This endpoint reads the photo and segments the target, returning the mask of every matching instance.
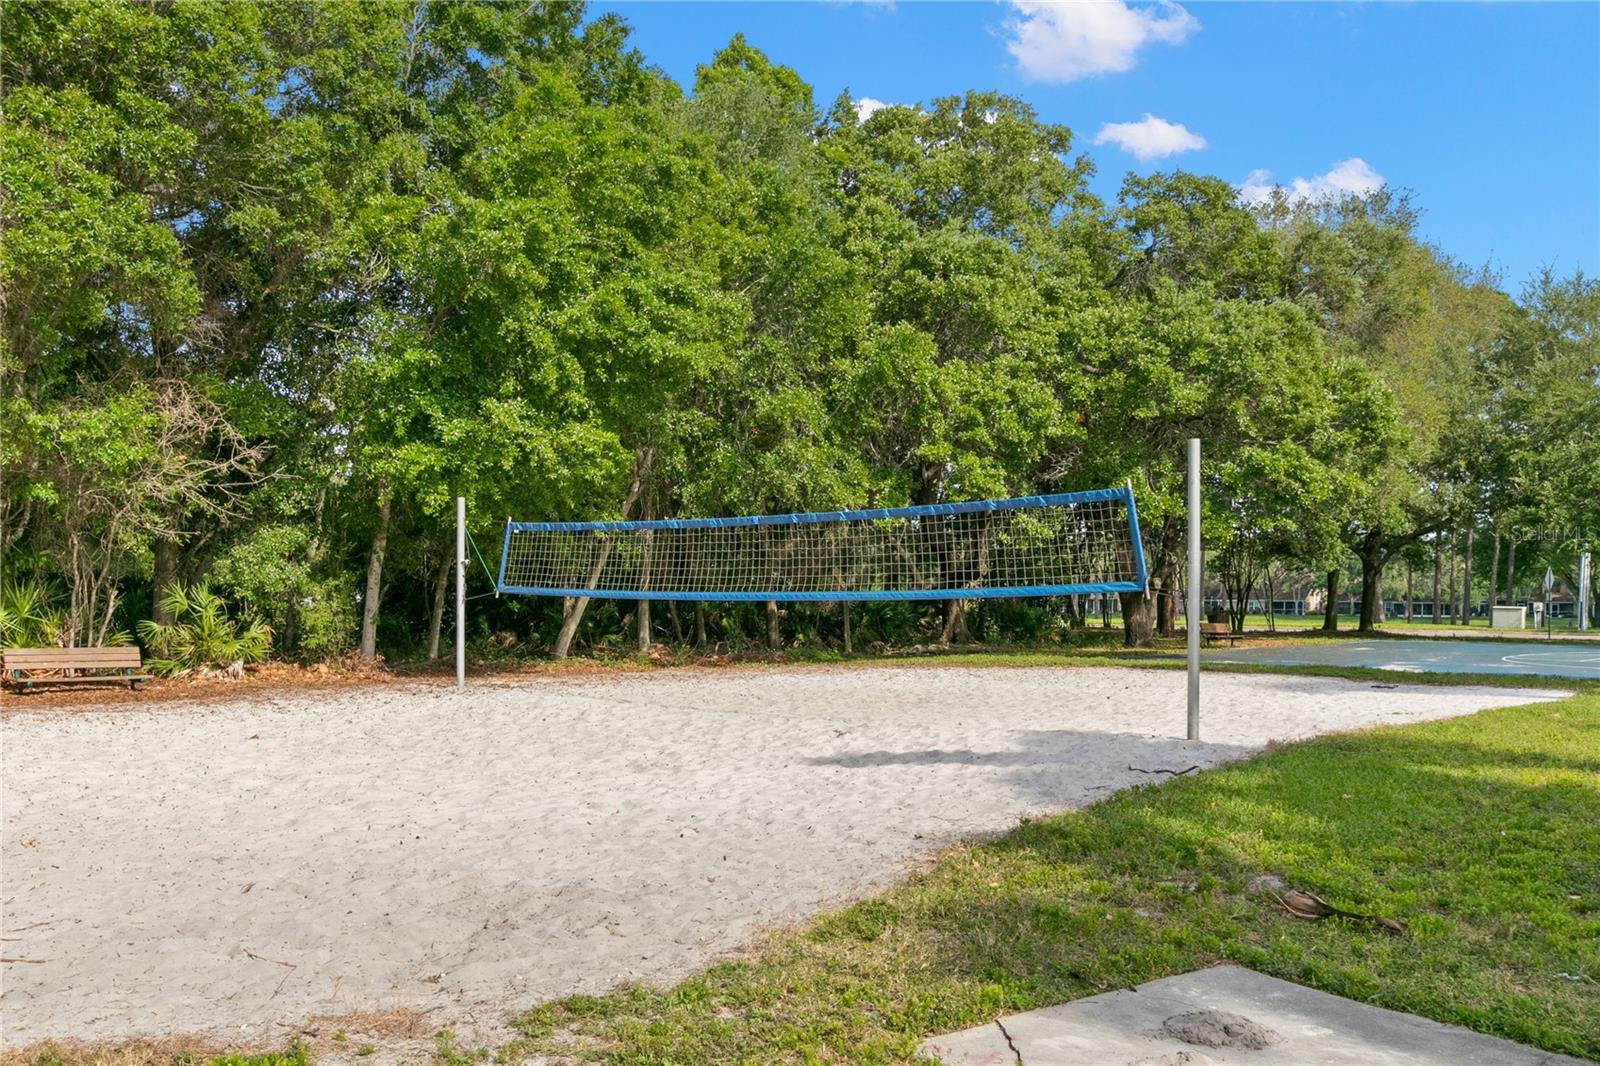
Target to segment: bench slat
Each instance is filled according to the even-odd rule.
[[[142,682],[151,680],[151,676],[142,674],[120,675],[102,674],[104,675],[61,677],[51,677],[37,678],[27,677],[15,680],[14,683],[21,686],[68,684],[93,682],[104,683],[110,682],[121,683]]]
[[[5,668],[39,669],[71,667],[116,667],[141,665],[140,651],[135,645],[102,648],[44,649],[7,649],[2,653]]]

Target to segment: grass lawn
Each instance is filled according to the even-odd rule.
[[[633,988],[605,997],[577,997],[529,1010],[518,1022],[526,1040],[507,1052],[545,1051],[609,1063],[897,1062],[911,1060],[921,1039],[1014,1012],[1118,988],[1226,960],[1352,998],[1463,1025],[1554,1051],[1600,1059],[1600,686],[1558,703],[1483,712],[1468,718],[1317,739],[1217,770],[1123,793],[1081,811],[1026,824],[1003,838],[954,850],[932,869],[881,895],[759,944],[746,955],[664,990]],[[1270,874],[1346,908],[1399,918],[1411,931],[1397,938],[1336,920],[1318,923],[1289,918],[1255,878]]]
[[[1494,629],[1487,617],[1474,617],[1470,621],[1451,623],[1447,616],[1438,624],[1425,617],[1416,617],[1410,622],[1405,621],[1403,615],[1391,615],[1379,624],[1380,632],[1425,635],[1432,633],[1447,635],[1465,630],[1487,633],[1493,632],[1511,639],[1536,639],[1546,636],[1545,628],[1533,629],[1530,615],[1529,627],[1523,630],[1505,629]],[[1272,620],[1279,630],[1320,629],[1323,623],[1322,615],[1295,616],[1279,614]],[[1557,618],[1552,620],[1549,628],[1558,633],[1579,633],[1576,618]],[[1265,614],[1248,614],[1245,619],[1246,629],[1265,629],[1269,623]],[[1338,619],[1340,632],[1354,631],[1359,623],[1359,616],[1341,614]]]
[[[1402,615],[1391,615],[1379,625],[1378,633],[1446,636],[1466,630],[1485,633],[1497,633],[1509,639],[1537,639],[1546,635],[1545,629],[1533,629],[1530,615],[1529,628],[1522,630],[1494,629],[1487,617],[1474,617],[1468,622],[1450,623],[1448,619],[1436,624],[1428,618],[1419,616],[1407,623]],[[1278,631],[1297,632],[1303,630],[1320,630],[1324,620],[1321,614],[1292,615],[1279,613],[1271,621]],[[1264,613],[1250,613],[1245,616],[1244,627],[1251,631],[1266,631],[1270,623]],[[1339,614],[1338,619],[1338,633],[1353,633],[1359,626],[1359,615]],[[1576,618],[1558,618],[1551,621],[1551,628],[1558,633],[1578,633]],[[1098,615],[1090,619],[1090,632],[1104,628]],[[1112,614],[1112,628],[1120,635],[1121,619],[1119,614]],[[1600,631],[1591,630],[1592,635],[1600,639]]]

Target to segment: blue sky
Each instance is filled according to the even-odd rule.
[[[970,89],[996,89],[1028,100],[1045,120],[1067,124],[1098,166],[1095,191],[1111,199],[1125,174],[1178,167],[1222,176],[1247,192],[1273,180],[1312,191],[1385,182],[1414,190],[1425,237],[1470,265],[1495,264],[1512,293],[1541,265],[1600,272],[1600,4],[1208,3],[1125,5],[1119,1],[1093,4],[933,3],[594,3],[590,12],[616,11],[634,27],[634,45],[687,89],[695,70],[736,32],[810,82],[822,107],[847,88],[855,98],[909,104]]]

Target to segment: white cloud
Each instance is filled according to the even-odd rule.
[[[1304,202],[1354,195],[1363,195],[1377,190],[1385,184],[1385,179],[1360,157],[1352,157],[1336,164],[1323,174],[1309,178],[1297,177],[1283,187],[1291,202]],[[1267,201],[1276,187],[1283,184],[1272,180],[1272,171],[1257,169],[1250,172],[1238,188],[1240,197],[1245,202],[1255,204]]]
[[[863,97],[855,100],[855,108],[859,122],[864,122],[878,111],[894,105],[869,97]]]
[[[1050,3],[1037,0],[1011,0],[1016,15],[1004,24],[1011,37],[1007,47],[1026,76],[1042,81],[1067,82],[1094,75],[1132,69],[1138,49],[1152,41],[1178,45],[1201,26],[1183,7],[1168,0],[1132,8],[1123,0],[1084,0],[1068,3]]]
[[[1205,148],[1207,144],[1205,138],[1191,131],[1181,124],[1172,123],[1147,112],[1142,120],[1135,122],[1107,123],[1103,125],[1094,140],[1095,144],[1114,143],[1143,161]]]

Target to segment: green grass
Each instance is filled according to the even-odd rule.
[[[1408,634],[1425,634],[1434,630],[1443,635],[1464,629],[1491,632],[1490,620],[1485,617],[1474,617],[1468,622],[1451,624],[1446,614],[1443,621],[1437,624],[1425,617],[1417,617],[1408,623],[1402,616],[1391,615],[1379,625],[1379,631],[1400,632]],[[1307,629],[1320,629],[1323,624],[1323,614],[1294,615],[1279,613],[1273,616],[1272,623],[1279,631],[1295,631]],[[1533,630],[1530,612],[1528,629],[1520,631],[1506,629],[1494,631],[1513,639],[1534,639],[1546,635],[1543,629]],[[1247,630],[1265,630],[1269,620],[1264,613],[1248,613],[1243,621]],[[1341,613],[1337,618],[1339,633],[1354,631],[1359,624],[1359,615]],[[1573,618],[1559,618],[1551,620],[1551,628],[1558,632],[1577,632],[1577,620]],[[1102,631],[1100,616],[1092,616],[1088,632]],[[1112,628],[1120,636],[1121,614],[1111,614]]]
[[[1322,738],[1192,777],[1125,792],[1081,811],[1033,822],[998,840],[955,849],[930,870],[881,895],[759,944],[745,956],[661,991],[635,987],[605,997],[574,997],[527,1011],[517,1022],[526,1035],[516,1053],[544,1051],[609,1063],[899,1062],[909,1060],[926,1036],[983,1023],[992,1018],[1226,961],[1364,1001],[1470,1027],[1554,1051],[1600,1057],[1600,688],[1591,685],[1568,700],[1444,721]],[[1396,938],[1341,922],[1305,922],[1285,915],[1269,890],[1249,886],[1260,875],[1273,875],[1346,908],[1399,918],[1411,932]]]
[[[1512,639],[1536,639],[1546,635],[1544,629],[1533,630],[1530,613],[1529,628],[1520,631],[1507,629],[1493,630],[1487,617],[1474,617],[1468,622],[1451,623],[1446,614],[1443,621],[1436,624],[1426,617],[1417,617],[1408,623],[1403,616],[1392,615],[1379,625],[1381,631],[1404,633],[1408,635],[1423,634],[1436,631],[1443,635],[1465,629],[1487,632],[1493,631]],[[1280,630],[1317,629],[1323,625],[1323,617],[1319,614],[1302,616],[1279,614],[1274,617],[1274,624]],[[1556,618],[1551,621],[1550,628],[1558,632],[1578,632],[1576,618]],[[1268,623],[1266,614],[1246,614],[1245,625],[1247,629],[1264,629]],[[1359,616],[1342,614],[1338,616],[1339,632],[1354,630],[1359,623]]]
[[[290,1044],[284,1051],[253,1054],[243,1054],[237,1053],[213,1057],[207,1061],[206,1066],[311,1066],[311,1060],[308,1055],[305,1045],[297,1042]]]

